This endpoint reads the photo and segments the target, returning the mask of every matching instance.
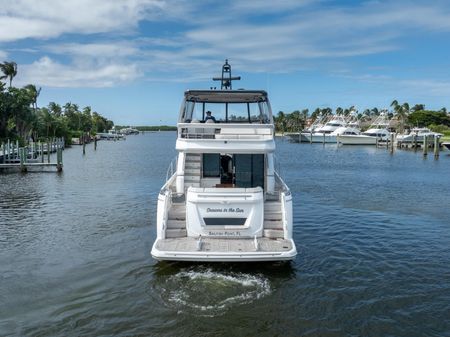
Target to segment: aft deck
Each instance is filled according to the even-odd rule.
[[[226,238],[226,239],[206,237],[201,239],[201,243],[199,243],[199,238],[188,237],[178,238],[159,239],[155,244],[155,251],[159,255],[154,257],[162,260],[166,259],[175,260],[202,260],[206,261],[211,260],[229,261],[276,260],[288,260],[293,258],[296,254],[296,250],[292,240],[280,239],[272,239],[263,237],[255,239],[249,238]]]

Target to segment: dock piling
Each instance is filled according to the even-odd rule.
[[[50,163],[50,154],[51,150],[50,145],[50,140],[48,140],[47,143],[47,162]]]
[[[423,156],[425,157],[427,156],[428,148],[428,138],[429,137],[425,136],[423,138]]]
[[[394,139],[395,141],[394,137],[395,137],[394,133],[391,133],[390,148],[390,153],[393,154],[394,152]]]
[[[83,133],[82,137],[83,151],[83,155],[87,154],[86,153],[85,147],[86,147],[85,137]]]
[[[62,171],[62,167],[63,163],[62,158],[62,149],[63,148],[59,147],[57,149],[57,171],[60,172]]]
[[[439,138],[436,136],[434,136],[434,155],[435,159],[438,159],[439,157]]]

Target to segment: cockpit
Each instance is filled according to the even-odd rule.
[[[221,91],[209,90],[211,91],[195,91],[191,90],[186,92],[184,102],[181,109],[179,123],[220,123],[241,124],[269,124],[273,123],[271,111],[266,92],[262,91],[233,90]]]

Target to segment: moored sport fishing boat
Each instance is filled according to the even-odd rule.
[[[368,130],[364,131],[359,134],[345,134],[337,136],[337,143],[345,145],[376,145],[378,141],[389,141],[391,133],[387,129],[389,124],[387,120],[386,116],[383,112],[371,125]]]

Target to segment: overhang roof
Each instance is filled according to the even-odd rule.
[[[267,92],[263,90],[189,90],[185,92],[185,99],[188,101],[202,102],[219,103],[249,103],[267,101]]]

